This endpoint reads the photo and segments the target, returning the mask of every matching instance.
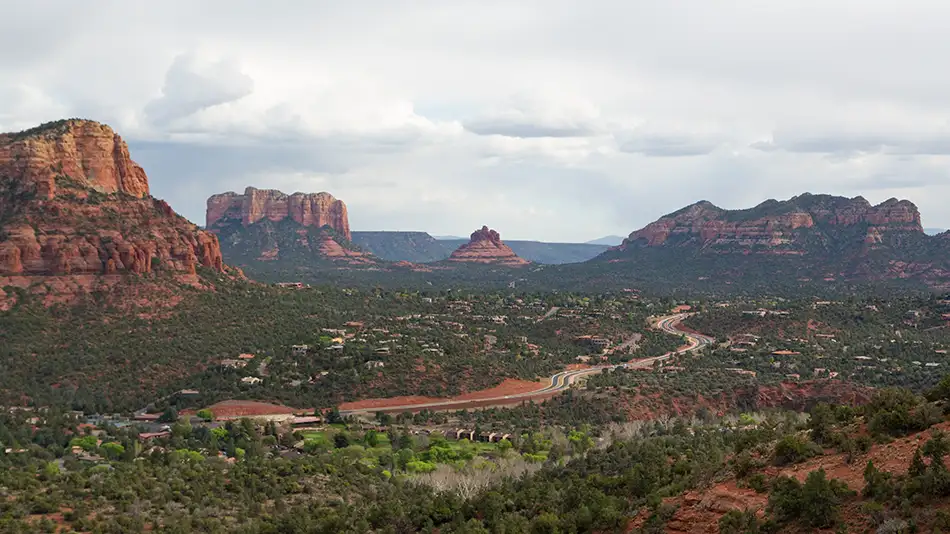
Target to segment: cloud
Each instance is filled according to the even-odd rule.
[[[508,98],[504,104],[498,105],[463,123],[465,129],[477,135],[495,135],[519,138],[557,138],[586,137],[601,134],[604,130],[599,110],[595,106],[584,100],[567,97],[559,98],[549,94],[525,95],[521,94]]]
[[[850,1],[774,0],[750,10],[745,5],[687,1],[689,17],[679,3],[557,0],[423,2],[368,0],[356,3],[289,3],[280,10],[250,0],[169,0],[144,7],[132,2],[110,2],[109,9],[84,10],[65,0],[46,0],[39,6],[14,2],[0,27],[0,129],[18,129],[63,117],[87,117],[112,124],[130,144],[133,157],[145,166],[155,192],[188,217],[201,222],[205,196],[250,185],[295,190],[328,190],[348,203],[354,227],[366,229],[417,229],[463,236],[485,223],[498,227],[505,237],[583,241],[606,234],[624,234],[702,197],[729,208],[751,207],[766,198],[786,198],[806,190],[854,196],[903,196],[917,202],[931,226],[950,227],[950,215],[941,202],[950,192],[945,168],[950,168],[950,70],[933,68],[933,58],[950,55],[950,4],[936,0],[914,0],[908,4],[869,0],[856,10]]]
[[[727,135],[720,131],[720,126],[714,123],[674,121],[642,121],[636,127],[619,129],[613,134],[619,151],[624,153],[637,154],[649,157],[691,157],[708,155],[727,143]]]
[[[923,132],[900,131],[899,127],[895,127],[888,131],[867,131],[861,132],[839,131],[806,132],[788,131],[776,131],[769,140],[757,141],[749,146],[756,150],[767,152],[780,150],[793,153],[803,153],[848,155],[867,154],[914,155],[950,155],[950,130]]]
[[[622,152],[637,153],[647,156],[656,157],[683,157],[707,155],[720,146],[721,142],[711,139],[697,137],[669,135],[654,135],[648,134],[644,135],[633,136],[622,142],[619,147]]]
[[[175,120],[190,116],[205,109],[235,101],[252,94],[254,87],[254,80],[242,72],[235,63],[225,60],[202,60],[192,53],[177,56],[166,73],[162,92],[162,96],[148,103],[145,108],[146,116],[157,125],[165,125]]]

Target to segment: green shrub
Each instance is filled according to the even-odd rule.
[[[767,493],[769,488],[768,480],[764,474],[760,473],[757,473],[748,478],[748,486],[758,493]]]
[[[818,445],[811,441],[796,435],[788,435],[778,441],[775,447],[773,455],[773,461],[775,465],[782,466],[797,463],[814,456],[820,455],[822,451]]]
[[[821,469],[809,473],[804,484],[788,477],[780,477],[775,480],[769,499],[768,509],[780,523],[798,521],[811,528],[827,528],[833,526],[837,519],[838,509],[843,498],[852,494],[845,484],[839,481],[827,479],[825,471]]]

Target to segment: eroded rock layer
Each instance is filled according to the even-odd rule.
[[[41,276],[91,274],[146,273],[161,270],[193,275],[199,265],[220,271],[225,269],[217,237],[177,215],[167,203],[149,196],[148,180],[142,168],[130,159],[126,143],[109,126],[86,120],[67,120],[46,124],[23,132],[0,135],[0,276]]]
[[[468,243],[462,245],[451,254],[447,261],[456,262],[481,263],[514,266],[527,265],[529,262],[517,256],[511,248],[503,243],[498,232],[484,226],[479,230],[473,232]]]
[[[239,220],[244,227],[265,219],[274,222],[290,219],[303,226],[330,227],[349,242],[352,238],[349,226],[346,205],[326,192],[314,193],[296,193],[288,195],[276,190],[265,190],[247,187],[243,195],[231,192],[214,195],[207,200],[206,227],[212,229],[230,221]]]
[[[770,200],[748,210],[725,210],[705,201],[694,204],[662,218],[631,234],[618,248],[622,250],[632,246],[698,246],[723,251],[746,252],[750,250],[780,254],[799,254],[807,252],[809,238],[820,233],[834,239],[838,237],[871,245],[883,243],[888,234],[910,233],[923,234],[919,211],[913,203],[905,200],[891,199],[875,207],[862,197],[849,198],[804,194],[782,202]]]

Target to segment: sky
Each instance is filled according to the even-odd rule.
[[[15,131],[58,118],[81,117],[108,123],[120,133],[149,176],[152,193],[201,225],[208,195],[252,187],[309,192],[327,191],[346,202],[353,230],[423,230],[435,235],[467,235],[484,224],[498,230],[503,238],[579,242],[611,234],[626,235],[665,214],[703,198],[725,208],[741,208],[806,192],[864,197],[876,203],[896,196],[918,204],[925,226],[950,228],[950,68],[950,2],[855,0],[476,0],[218,1],[33,0],[5,5],[0,29],[0,131]]]

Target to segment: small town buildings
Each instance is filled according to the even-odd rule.
[[[310,425],[314,425],[322,423],[322,418],[317,416],[295,416],[290,420],[290,424],[294,427],[297,427]]]
[[[385,367],[385,362],[377,360],[372,360],[364,363],[364,368],[369,369],[381,368]]]
[[[309,345],[291,345],[291,354],[295,356],[306,355],[309,350]]]
[[[243,360],[229,359],[223,359],[220,363],[224,368],[238,369],[246,367],[247,361]]]
[[[170,436],[172,432],[168,431],[161,431],[159,432],[154,432],[140,433],[138,436],[140,440],[145,441],[150,441],[152,440]]]
[[[251,385],[255,385],[259,384],[264,381],[261,378],[252,376],[248,376],[241,379],[241,383]]]

